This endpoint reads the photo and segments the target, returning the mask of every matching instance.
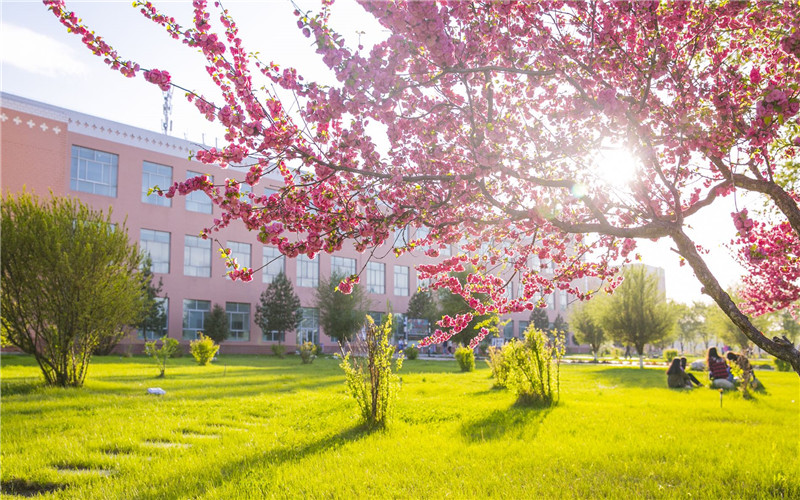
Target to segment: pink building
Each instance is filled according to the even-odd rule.
[[[161,278],[167,298],[168,336],[187,342],[203,329],[204,317],[215,303],[224,306],[228,314],[231,335],[222,348],[225,353],[266,353],[277,340],[274,334],[261,332],[253,321],[260,294],[280,270],[292,281],[304,307],[304,318],[300,329],[283,340],[291,348],[298,342],[308,340],[323,345],[326,351],[336,350],[335,343],[318,327],[318,313],[313,304],[313,293],[319,279],[337,270],[350,274],[364,268],[362,280],[369,292],[372,312],[385,314],[389,305],[395,314],[406,312],[409,299],[419,285],[414,267],[426,258],[420,252],[395,258],[390,245],[371,256],[350,249],[331,255],[323,253],[312,260],[281,258],[256,273],[251,283],[232,282],[225,276],[226,268],[213,243],[197,236],[218,212],[204,193],[170,199],[146,194],[153,185],[165,186],[200,173],[209,175],[219,184],[226,178],[244,179],[244,172],[207,165],[186,159],[199,146],[185,140],[3,93],[0,102],[0,121],[2,145],[0,183],[4,193],[26,190],[42,197],[71,195],[100,210],[113,209],[113,219],[127,224],[128,234],[151,256],[156,279]],[[220,243],[230,248],[243,266],[257,268],[279,256],[275,248],[262,244],[240,224],[215,234]],[[568,296],[556,293],[549,298],[547,311],[551,321],[559,314],[566,317]],[[520,335],[527,325],[528,313],[514,316],[500,336],[508,338]],[[142,333],[126,341],[139,350],[144,342]],[[263,181],[256,189],[276,188]],[[570,351],[581,350],[572,341]]]

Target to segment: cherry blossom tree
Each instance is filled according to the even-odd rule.
[[[204,231],[206,238],[232,223],[243,224],[289,257],[337,251],[349,240],[362,252],[379,247],[398,227],[425,227],[425,235],[396,250],[399,254],[419,247],[435,258],[444,245],[459,244],[460,253],[418,268],[422,277],[463,297],[478,315],[532,310],[548,294],[560,288],[584,300],[590,294],[576,285],[584,277],[599,278],[610,291],[618,284],[617,266],[635,257],[636,239],[664,239],[693,271],[704,291],[756,346],[789,362],[800,374],[800,353],[787,338],[767,338],[731,299],[705,263],[705,251],[686,233],[686,226],[721,198],[745,192],[757,193],[774,209],[771,220],[754,221],[743,206],[733,214],[732,242],[750,269],[746,311],[756,313],[786,307],[798,294],[799,195],[779,179],[792,167],[800,140],[798,85],[800,69],[800,8],[796,2],[485,2],[361,2],[387,32],[385,39],[368,48],[348,40],[330,27],[331,1],[324,1],[319,13],[296,11],[298,27],[312,42],[339,84],[326,87],[303,79],[302,69],[282,68],[246,52],[235,22],[222,6],[195,0],[193,17],[185,26],[147,2],[134,2],[145,17],[162,26],[171,37],[206,56],[208,72],[222,97],[203,96],[177,84],[166,69],[145,68],[119,54],[105,39],[92,33],[60,0],[44,0],[59,20],[112,68],[130,78],[139,75],[163,89],[182,88],[201,114],[226,126],[226,146],[198,151],[194,157],[204,163],[249,165],[246,183],[253,185],[270,172],[282,175],[284,186],[277,194],[240,196],[240,185],[231,179],[217,186],[203,175],[158,191],[166,197],[203,190],[223,212]],[[624,148],[637,161],[630,181],[618,184],[599,174],[598,158],[609,148]],[[473,313],[442,318],[439,330],[421,344],[443,341],[469,324]],[[230,278],[251,280],[253,269],[239,268],[229,255]],[[278,93],[288,93],[300,109],[290,113]],[[354,274],[338,286],[346,294],[360,278]],[[448,274],[472,268],[465,284]],[[538,261],[553,262],[553,272],[542,273]],[[519,283],[517,295],[505,293],[511,281]]]

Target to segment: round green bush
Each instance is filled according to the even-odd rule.
[[[473,371],[475,368],[475,358],[474,351],[466,347],[458,347],[455,352],[455,357],[462,371],[467,372]]]

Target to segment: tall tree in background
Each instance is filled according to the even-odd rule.
[[[704,313],[706,308],[704,304],[696,301],[691,305],[681,304],[676,306],[677,322],[677,338],[680,344],[681,353],[685,352],[685,346],[693,343],[701,336],[701,332],[706,329]]]
[[[409,301],[406,317],[416,319],[422,319],[427,320],[430,326],[434,326],[437,321],[442,317],[437,303],[436,303],[434,294],[429,290],[424,290],[420,289],[413,294]]]
[[[598,319],[598,307],[599,301],[596,299],[591,301],[576,305],[572,309],[569,318],[576,340],[580,343],[590,345],[595,361],[597,361],[599,351],[605,341],[605,333]]]
[[[779,333],[791,341],[796,344],[800,341],[800,321],[792,316],[789,312],[784,310],[777,313],[776,321],[778,324]]]
[[[334,273],[328,278],[320,278],[315,294],[315,303],[319,311],[319,323],[326,335],[341,344],[352,339],[355,334],[365,325],[367,312],[369,308],[369,301],[365,289],[358,285],[353,286],[349,294],[342,293],[338,288],[339,284],[345,279],[344,275]]]
[[[219,304],[214,304],[211,310],[207,315],[204,322],[203,334],[213,340],[215,343],[220,344],[228,338],[230,334],[228,317],[224,308]]]
[[[204,176],[173,184],[165,196],[204,190],[224,213],[210,225],[209,234],[237,220],[259,231],[259,238],[290,257],[336,251],[349,238],[361,251],[382,245],[397,227],[429,227],[427,234],[396,251],[424,248],[434,256],[442,245],[462,243],[460,254],[418,270],[465,298],[478,315],[530,311],[537,295],[563,288],[582,299],[575,276],[596,277],[615,287],[616,263],[630,258],[638,239],[667,239],[717,305],[752,342],[800,370],[800,352],[787,338],[767,338],[731,299],[707,265],[700,245],[684,229],[719,200],[736,192],[755,193],[746,203],[771,206],[770,223],[753,220],[745,207],[736,207],[730,232],[750,273],[745,289],[748,310],[756,313],[790,306],[800,293],[797,278],[800,273],[800,195],[781,179],[794,167],[798,134],[800,63],[800,5],[796,2],[747,3],[631,2],[502,2],[481,4],[420,2],[361,3],[383,25],[383,39],[368,49],[336,32],[330,25],[332,4],[325,2],[319,15],[297,12],[299,29],[310,38],[337,83],[322,86],[302,78],[303,71],[262,63],[244,47],[235,23],[222,7],[212,13],[204,1],[197,1],[192,19],[184,25],[148,4],[136,8],[175,39],[202,53],[222,99],[188,92],[187,97],[208,120],[219,120],[227,129],[225,146],[197,152],[197,160],[222,165],[245,162],[251,166],[246,182],[254,185],[266,174],[279,174],[285,183],[280,196],[257,200],[239,198],[237,181],[215,186]],[[61,22],[109,66],[129,78],[141,72],[148,82],[169,90],[173,74],[126,59],[57,0],[44,1]],[[601,159],[610,148],[635,161],[627,180],[617,171],[603,175]],[[440,342],[465,329],[468,322],[452,318],[426,342]],[[524,285],[516,298],[508,301],[503,269],[511,269]],[[473,267],[467,291],[447,277],[469,262]],[[534,257],[555,263],[545,276],[531,263]],[[252,279],[252,270],[233,269],[231,278]],[[288,92],[292,115],[280,101],[280,92]],[[253,74],[268,81],[253,83]]]
[[[600,318],[601,327],[616,341],[634,346],[640,358],[640,368],[643,368],[644,345],[658,342],[670,335],[674,329],[676,321],[674,312],[658,289],[657,277],[649,274],[644,266],[632,266],[623,271],[623,282],[605,302]]]
[[[549,329],[552,335],[556,335],[560,332],[566,335],[569,329],[569,325],[561,315],[562,314],[557,314],[557,315],[553,322],[552,328]]]
[[[2,341],[34,356],[48,384],[62,386],[82,386],[93,351],[106,338],[118,338],[123,329],[140,322],[148,306],[144,275],[139,271],[140,257],[137,247],[130,243],[125,225],[116,225],[108,214],[91,209],[74,199],[54,197],[44,202],[24,192],[15,197],[5,195],[2,200],[2,244],[0,248],[0,266],[2,270],[2,289],[0,309],[2,318]]]
[[[544,331],[548,331],[550,328],[550,322],[545,308],[535,307],[532,311],[529,318],[530,323],[538,330]]]
[[[264,333],[278,332],[278,343],[285,341],[285,332],[297,329],[302,321],[302,313],[301,302],[295,291],[291,282],[281,271],[273,280],[260,296],[260,302],[256,309],[255,322]]]
[[[734,346],[743,351],[749,351],[755,346],[750,339],[725,315],[720,311],[714,308],[710,308],[707,314],[706,319],[707,328],[713,333],[716,338],[730,346]],[[771,320],[770,315],[763,315],[753,319],[754,325],[762,331],[767,333],[771,328]],[[742,302],[741,295],[741,289],[728,290],[729,295],[738,303]]]

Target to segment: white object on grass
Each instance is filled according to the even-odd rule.
[[[147,391],[148,394],[157,395],[165,395],[166,391],[161,388],[148,388]]]

